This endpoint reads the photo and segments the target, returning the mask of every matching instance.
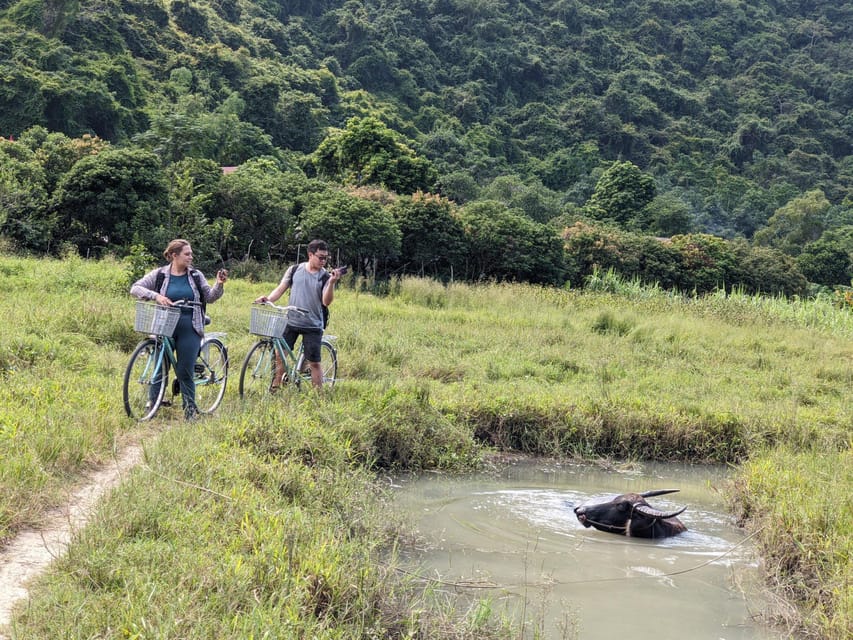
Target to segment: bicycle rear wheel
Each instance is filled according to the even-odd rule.
[[[324,338],[321,343],[321,366],[323,374],[323,385],[331,387],[335,385],[338,364],[336,350],[332,343]],[[310,387],[312,383],[310,368],[305,358],[304,352],[300,351],[297,367],[299,374],[297,378],[297,384]]]
[[[163,399],[168,381],[168,362],[163,353],[164,344],[152,338],[148,338],[138,344],[130,359],[124,376],[123,387],[123,399],[126,412],[129,417],[142,421],[152,418],[156,413]]]
[[[219,339],[211,339],[202,344],[198,357],[194,366],[195,400],[198,411],[206,414],[211,413],[220,405],[226,389],[229,362],[226,348]]]
[[[260,340],[252,347],[244,360],[241,370],[239,384],[239,393],[241,398],[248,399],[256,399],[268,394],[273,383],[275,352],[272,340]]]

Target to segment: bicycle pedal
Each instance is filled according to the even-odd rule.
[[[194,367],[194,371],[196,376],[203,376],[205,373],[205,366],[202,364],[195,364]]]
[[[175,379],[172,382],[172,395],[179,395],[180,393],[180,385],[179,380]]]

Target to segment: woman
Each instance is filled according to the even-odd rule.
[[[211,304],[222,296],[227,278],[227,270],[219,270],[216,275],[216,284],[211,288],[200,271],[192,268],[193,254],[189,241],[176,238],[169,243],[163,254],[169,264],[148,273],[132,285],[130,293],[137,298],[154,301],[161,305],[173,306],[173,302],[180,299]],[[195,385],[193,381],[193,370],[204,332],[204,316],[201,306],[181,307],[181,315],[173,335],[176,348],[176,360],[175,375],[179,383],[185,417],[194,420],[198,412],[195,403]],[[152,389],[153,394],[160,390]]]

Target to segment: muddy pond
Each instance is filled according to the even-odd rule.
[[[744,532],[733,525],[719,490],[728,476],[726,468],[664,464],[641,464],[618,470],[575,464],[522,460],[502,465],[499,470],[461,476],[434,474],[393,478],[395,502],[419,532],[417,548],[406,552],[407,569],[457,598],[459,607],[488,598],[491,610],[512,619],[520,638],[648,639],[689,638],[716,640],[777,640],[791,636],[763,625],[758,616],[763,609],[757,560]],[[639,491],[679,488],[680,492],[647,499],[655,507],[667,512],[688,507],[679,517],[689,530],[675,537],[653,540],[630,538],[583,527],[572,510],[576,505]]]

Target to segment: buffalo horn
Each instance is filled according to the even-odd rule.
[[[640,494],[641,496],[646,497],[650,497],[668,494],[678,492],[681,490],[675,489],[673,490],[657,490],[647,491]]]
[[[686,510],[686,506],[677,511],[666,513],[646,505],[637,505],[634,509],[650,517],[664,519],[676,517]]]

